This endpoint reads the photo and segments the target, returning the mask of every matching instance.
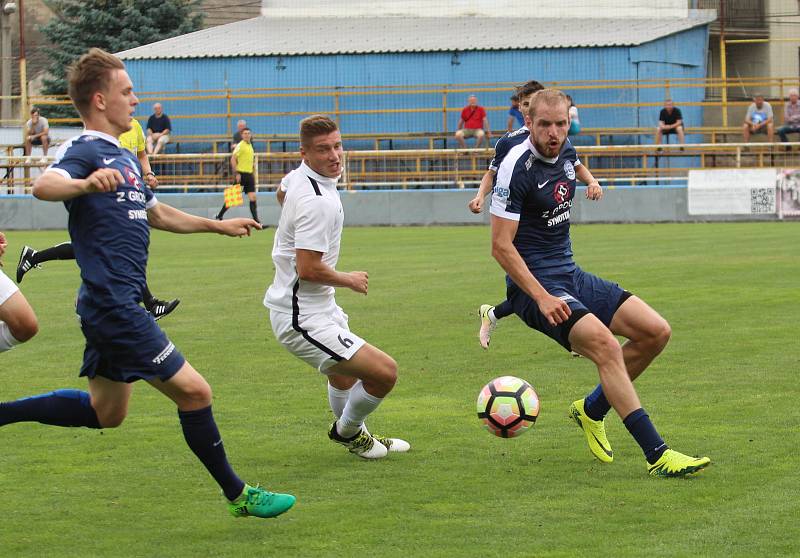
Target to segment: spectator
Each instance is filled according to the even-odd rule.
[[[468,99],[468,105],[462,110],[455,137],[458,142],[460,148],[466,148],[465,140],[474,136],[476,139],[476,148],[481,146],[485,137],[490,139],[491,131],[485,109],[478,105],[477,97],[471,94]]]
[[[159,102],[153,105],[154,114],[149,117],[147,124],[147,129],[146,150],[148,155],[157,154],[164,148],[169,141],[169,137],[171,132],[171,123],[169,118],[163,111],[163,107]]]
[[[800,133],[800,102],[798,102],[799,97],[797,89],[790,89],[788,93],[789,99],[784,108],[784,125],[777,129],[781,142],[788,142],[787,134],[792,133]]]
[[[34,107],[30,112],[31,118],[26,122],[25,131],[24,152],[26,156],[30,155],[32,150],[32,145],[41,145],[43,152],[43,159],[47,157],[48,150],[50,142],[48,120],[40,115],[39,109]]]
[[[514,129],[523,127],[525,124],[523,113],[519,109],[519,98],[517,94],[515,94],[510,97],[511,102],[511,106],[508,112],[509,115],[507,123],[507,132],[512,132]],[[516,120],[516,128],[514,127]]]
[[[655,139],[655,144],[660,144],[663,136],[668,136],[672,134],[677,134],[679,144],[685,144],[685,136],[681,110],[675,107],[671,99],[666,99],[659,115],[659,121]],[[668,137],[666,142],[669,143]]]
[[[567,95],[565,96],[570,104],[568,111],[568,115],[570,120],[570,126],[568,130],[568,136],[574,136],[580,134],[581,127],[577,109],[571,96]]]
[[[754,101],[748,108],[743,126],[743,136],[744,142],[749,142],[751,134],[766,133],[769,142],[773,142],[774,138],[773,111],[769,103],[765,101],[763,95],[755,94]]]
[[[235,133],[234,131],[232,143],[234,148],[242,141],[242,131],[247,128],[247,124],[245,120],[241,119],[237,121],[237,129]]]

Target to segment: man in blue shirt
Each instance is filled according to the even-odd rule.
[[[573,350],[596,363],[601,382],[590,395],[571,404],[569,415],[583,429],[591,451],[597,459],[607,463],[613,461],[613,452],[605,434],[604,419],[612,405],[644,452],[651,476],[685,476],[706,467],[711,462],[707,457],[694,458],[669,449],[642,408],[632,382],[666,346],[671,333],[669,324],[642,300],[612,283],[584,271],[574,262],[569,231],[570,211],[575,193],[577,169],[583,166],[566,138],[569,125],[568,102],[563,92],[545,89],[534,94],[528,111],[532,130],[527,141],[512,148],[499,167],[491,201],[492,227],[492,254],[507,274],[507,297],[517,314],[528,326],[549,336],[568,350]],[[586,197],[597,201],[603,194],[596,182],[587,188]],[[621,347],[614,335],[625,337],[629,340]]]
[[[69,73],[69,94],[87,129],[63,145],[53,165],[34,183],[34,196],[45,201],[63,201],[69,213],[69,231],[82,280],[76,305],[86,343],[80,375],[88,378],[89,391],[63,390],[0,404],[0,425],[29,421],[65,427],[106,428],[120,426],[126,415],[133,382],[143,379],[176,403],[185,441],[221,487],[234,516],[274,517],[290,509],[296,499],[292,495],[277,494],[245,484],[230,467],[211,409],[211,387],[189,363],[141,305],[151,226],[176,233],[215,232],[229,236],[246,236],[259,225],[250,219],[233,219],[222,222],[192,216],[159,202],[143,179],[139,161],[118,143],[117,136],[130,128],[130,120],[138,101],[123,63],[114,56],[94,47],[74,64]]]
[[[148,118],[147,127],[146,149],[147,155],[157,154],[164,148],[170,139],[170,134],[172,130],[170,118],[163,112],[163,106],[159,103],[155,103],[153,107],[154,113]]]
[[[525,125],[524,117],[520,109],[520,100],[518,94],[515,94],[510,97],[511,105],[508,112],[509,116],[507,122],[507,134]]]

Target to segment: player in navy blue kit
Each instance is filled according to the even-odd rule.
[[[569,123],[567,98],[561,91],[545,89],[536,93],[530,103],[531,134],[529,140],[512,148],[499,167],[490,207],[492,226],[492,254],[507,274],[507,297],[519,317],[529,326],[552,338],[568,350],[573,350],[593,361],[598,368],[600,383],[590,395],[571,404],[569,415],[584,431],[592,453],[602,462],[612,462],[613,452],[605,434],[604,418],[612,406],[646,455],[650,476],[685,476],[706,467],[711,459],[691,457],[669,449],[656,430],[640,403],[632,382],[666,346],[671,333],[669,324],[645,302],[613,283],[583,271],[573,260],[569,230],[570,211],[575,193],[576,177],[582,165],[573,147],[566,140]],[[587,199],[600,200],[603,191],[594,180],[586,189]],[[624,336],[628,340],[621,346],[613,335]]]
[[[495,145],[495,153],[481,181],[478,191],[475,196],[468,204],[470,211],[477,214],[483,210],[484,201],[494,185],[498,168],[511,148],[527,140],[529,133],[527,112],[531,98],[535,92],[544,88],[537,80],[531,80],[517,88],[516,95],[519,100],[519,109],[525,117],[526,124],[518,129],[504,134]],[[509,301],[505,300],[501,303],[493,306],[488,304],[481,305],[478,312],[481,323],[479,334],[479,342],[484,349],[488,349],[492,333],[500,319],[513,314],[513,309]]]
[[[233,219],[222,222],[192,216],[158,202],[144,181],[138,159],[120,145],[116,137],[130,128],[130,119],[138,102],[122,61],[99,49],[91,49],[69,69],[69,94],[86,127],[81,135],[71,139],[54,164],[34,183],[34,196],[45,201],[64,201],[69,213],[69,231],[82,280],[76,307],[86,344],[80,375],[88,378],[89,391],[61,390],[0,404],[0,426],[27,421],[66,427],[106,428],[119,426],[125,418],[133,382],[143,379],[175,402],[186,442],[224,491],[233,516],[273,517],[287,511],[296,501],[292,495],[278,494],[245,484],[230,467],[211,409],[212,390],[204,378],[189,364],[140,303],[145,280],[150,226],[178,233],[213,232],[240,237],[261,226],[251,219]]]

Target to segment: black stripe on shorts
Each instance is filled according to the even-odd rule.
[[[299,303],[297,295],[299,288],[299,279],[293,287],[292,306],[293,307],[292,322],[293,329],[298,332],[310,343],[330,356],[334,360],[339,361],[343,360],[343,357],[339,355],[325,345],[311,337],[309,333],[299,325]],[[311,178],[313,184],[315,184]]]

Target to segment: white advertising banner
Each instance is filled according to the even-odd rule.
[[[780,170],[774,169],[736,169],[714,170],[689,170],[688,189],[688,215],[740,215],[777,214],[776,197],[776,187]]]
[[[796,217],[800,216],[800,169],[782,169],[779,177],[778,186],[778,211],[781,218],[785,216],[792,217]]]

